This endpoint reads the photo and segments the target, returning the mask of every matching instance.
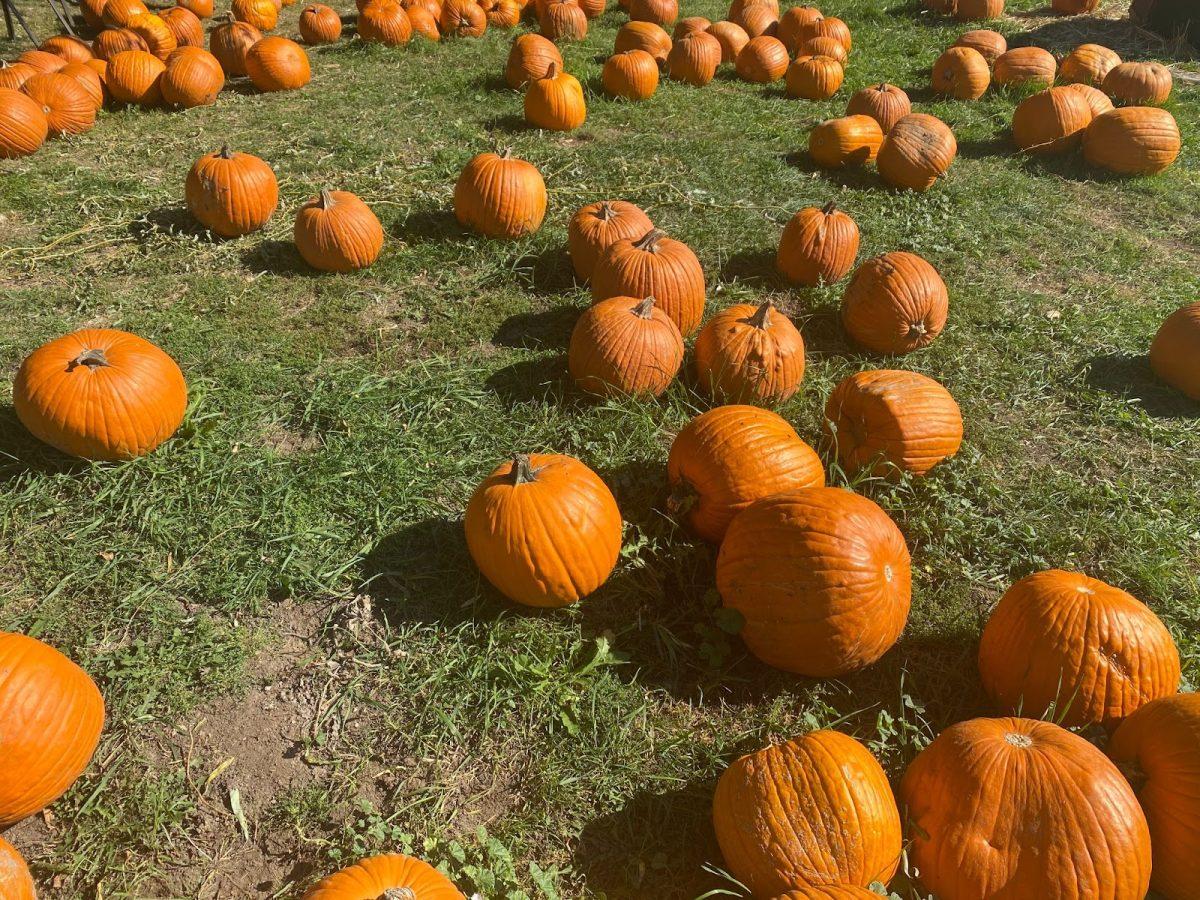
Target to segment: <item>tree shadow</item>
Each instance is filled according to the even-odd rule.
[[[27,430],[16,414],[14,407],[10,404],[0,405],[0,482],[9,482],[29,474],[58,475],[75,475],[87,469],[92,463],[63,453],[40,440]]]
[[[187,236],[217,243],[223,239],[210,231],[198,222],[185,205],[162,206],[151,211],[141,218],[136,220],[129,225],[128,230],[132,238],[139,243],[144,243],[155,236]]]
[[[1124,58],[1135,58],[1147,56],[1184,60],[1196,58],[1195,50],[1184,41],[1161,38],[1131,22],[1128,18],[1114,19],[1086,15],[1080,16],[1058,17],[1009,38],[1009,47],[1040,46],[1058,55],[1066,54],[1082,43],[1096,43],[1111,48]],[[1014,18],[1042,18],[1056,15],[1048,8],[1031,12],[1016,12],[1009,14]]]
[[[807,149],[791,151],[783,156],[783,161],[787,165],[808,173],[814,174],[843,187],[860,190],[878,189],[881,182],[874,170],[865,166],[847,166],[836,169],[831,169],[820,166],[813,159]]]
[[[1086,383],[1098,391],[1126,400],[1136,400],[1147,414],[1155,418],[1200,419],[1200,404],[1158,379],[1151,368],[1147,356],[1140,354],[1111,354],[1093,357],[1084,364]]]
[[[309,266],[304,260],[295,246],[294,242],[277,240],[264,240],[247,248],[241,255],[242,263],[254,273],[268,272],[279,275],[292,275],[310,278],[319,277],[325,274]]]
[[[562,304],[549,309],[514,314],[503,321],[492,337],[492,343],[504,347],[539,350],[552,350],[566,351],[573,328],[582,310],[574,305]]]

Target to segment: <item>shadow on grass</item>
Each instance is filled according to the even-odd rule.
[[[572,331],[582,309],[574,305],[562,304],[549,309],[514,314],[503,321],[492,337],[492,343],[504,347],[538,350],[554,350],[563,351],[567,349]]]
[[[309,278],[319,277],[326,274],[310,267],[300,255],[293,242],[277,240],[264,240],[250,246],[242,253],[241,258],[244,265],[254,273],[266,272],[278,275],[291,275]]]
[[[802,149],[785,154],[783,160],[787,165],[808,173],[816,174],[829,181],[844,187],[863,190],[879,188],[884,184],[872,167],[862,166],[848,166],[836,169],[831,169],[820,166],[812,158],[807,149]]]
[[[494,92],[517,93],[508,83],[504,76],[491,73],[490,74],[482,75],[473,82],[474,86],[482,90],[490,92]]]
[[[522,360],[498,370],[487,378],[485,385],[501,402],[507,409],[532,404],[568,409],[585,402],[584,396],[574,388],[568,374],[565,354],[557,354]]]
[[[1017,155],[1017,149],[1011,138],[1011,132],[1007,129],[1001,133],[987,138],[963,140],[958,142],[958,155],[964,158],[978,159],[991,158],[999,158]]]
[[[721,278],[726,281],[737,281],[780,288],[789,287],[779,275],[776,268],[777,248],[763,248],[753,250],[746,250],[735,253],[727,258],[721,268]]]
[[[412,245],[446,242],[462,238],[467,232],[457,219],[452,209],[439,207],[430,209],[418,210],[411,213],[391,229],[391,235]]]
[[[509,134],[520,134],[535,129],[527,123],[523,117],[513,114],[504,114],[489,118],[484,124],[484,128],[489,132],[503,132]]]
[[[129,233],[134,240],[143,243],[150,238],[158,236],[186,236],[218,243],[224,239],[214,234],[198,222],[184,204],[160,207],[149,212],[144,217],[129,224]]]
[[[511,264],[511,274],[516,276],[517,283],[525,290],[536,295],[556,297],[575,288],[577,284],[574,272],[565,246],[556,245],[532,251],[518,258]]]
[[[1049,6],[1030,11],[1013,11],[1008,14],[1015,20],[1054,17],[1050,21],[1009,37],[1009,47],[1039,46],[1059,55],[1065,54],[1081,44],[1094,43],[1109,47],[1125,58],[1153,57],[1183,60],[1196,58],[1196,50],[1184,41],[1176,38],[1161,38],[1125,18],[1115,19],[1089,15],[1058,17]]]
[[[1156,418],[1200,419],[1200,404],[1159,380],[1152,370],[1147,356],[1138,354],[1112,354],[1090,358],[1086,363],[1086,381],[1089,386],[1104,393],[1127,400],[1136,400],[1149,416]]]
[[[20,421],[11,404],[0,405],[0,482],[12,481],[26,474],[61,475],[74,475],[86,469],[91,464],[86,461],[64,454],[33,436]]]

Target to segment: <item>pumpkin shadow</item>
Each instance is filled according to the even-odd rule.
[[[0,406],[0,483],[15,480],[27,474],[74,475],[86,470],[92,463],[65,454],[34,437],[19,420],[11,403]]]
[[[1017,155],[1017,150],[1011,139],[1011,132],[1007,130],[1001,133],[987,138],[962,140],[958,142],[958,155],[964,158],[978,159],[1003,157]]]
[[[498,93],[518,93],[508,83],[504,76],[491,73],[479,77],[473,83],[474,86],[484,91]]]
[[[503,132],[507,134],[520,134],[536,130],[526,122],[523,117],[513,114],[504,114],[491,117],[484,122],[484,128],[489,132]]]
[[[151,238],[163,236],[171,237],[186,236],[216,243],[224,240],[219,236],[214,234],[197,221],[184,204],[160,207],[149,212],[129,225],[128,230],[132,238],[139,243],[145,243]]]
[[[1010,37],[1009,47],[1038,45],[1060,56],[1085,43],[1097,43],[1112,49],[1124,58],[1164,57],[1181,60],[1195,59],[1197,50],[1181,38],[1168,36],[1160,37],[1126,18],[1118,19],[1104,18],[1092,15],[1057,17],[1049,7],[1031,12],[1014,12],[1010,14],[1015,19],[1056,16],[1052,20]],[[1200,25],[1194,25],[1193,40],[1200,39]]]
[[[258,89],[248,77],[242,76],[232,78],[227,81],[225,89],[234,93],[245,96],[256,96],[264,93]]]
[[[516,283],[525,291],[537,295],[557,298],[566,293],[574,290],[579,286],[565,246],[557,244],[537,249],[516,258],[509,268],[506,277],[515,276]]]
[[[269,273],[279,275],[294,275],[309,278],[319,277],[325,274],[309,266],[300,255],[293,242],[277,240],[264,240],[247,248],[241,255],[241,262],[253,273]]]
[[[573,328],[582,310],[573,304],[562,304],[549,309],[514,314],[503,321],[492,336],[491,343],[504,347],[537,350],[554,350],[563,351],[567,349]]]
[[[466,233],[463,226],[459,223],[452,209],[441,207],[413,211],[399,222],[388,229],[392,236],[412,245],[447,242],[462,238]]]
[[[820,166],[814,161],[807,149],[791,151],[783,156],[783,160],[786,165],[821,177],[826,180],[843,187],[859,190],[878,189],[882,184],[873,167],[861,166],[847,166],[836,169],[831,169]]]
[[[1148,415],[1154,418],[1200,419],[1200,402],[1195,401],[1159,380],[1150,367],[1148,357],[1143,354],[1110,354],[1093,357],[1084,363],[1086,383],[1095,390],[1126,400],[1135,400]]]
[[[485,387],[498,398],[505,408],[511,410],[518,407],[533,405],[569,410],[577,408],[586,402],[584,395],[576,389],[567,372],[566,357],[562,352],[525,359],[498,370],[486,379]]]
[[[730,255],[721,266],[720,274],[723,281],[736,281],[753,284],[758,284],[779,289],[785,289],[787,285],[777,272],[776,265],[777,250],[773,248],[763,248],[754,250],[744,250]]]

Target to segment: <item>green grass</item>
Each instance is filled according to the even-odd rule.
[[[445,865],[466,892],[492,897],[693,897],[725,882],[705,869],[721,863],[708,820],[712,783],[730,759],[771,739],[834,723],[870,744],[894,774],[942,726],[988,710],[977,683],[974,646],[985,614],[1012,579],[1047,566],[1081,568],[1145,599],[1169,624],[1183,652],[1187,686],[1200,687],[1200,409],[1154,381],[1144,355],[1159,321],[1200,289],[1200,96],[1181,83],[1169,105],[1186,138],[1179,163],[1156,179],[1102,179],[1075,158],[1042,162],[1018,157],[1006,132],[1016,98],[993,92],[976,104],[931,99],[927,69],[963,27],[896,0],[843,0],[823,8],[848,20],[856,39],[844,89],[828,103],[797,102],[722,74],[704,90],[666,82],[647,104],[612,103],[597,92],[600,65],[624,16],[614,8],[563,55],[588,92],[589,122],[577,133],[553,136],[520,127],[521,98],[499,79],[511,34],[391,50],[347,42],[312,53],[314,83],[289,96],[226,91],[215,107],[178,114],[132,110],[104,114],[95,130],[0,169],[0,627],[38,635],[65,649],[101,681],[110,721],[95,764],[61,803],[8,835],[30,857],[45,898],[293,897],[319,873],[366,852],[405,848]],[[567,218],[585,201],[627,197],[696,250],[709,276],[709,308],[771,296],[802,326],[810,361],[803,391],[780,411],[815,443],[825,395],[847,373],[884,364],[912,368],[941,379],[961,403],[968,433],[962,453],[921,483],[858,485],[896,518],[914,551],[915,607],[902,643],[874,668],[834,683],[793,678],[757,665],[716,616],[712,549],[689,540],[664,514],[666,452],[675,431],[708,402],[680,383],[661,402],[591,402],[569,386],[562,354],[573,321],[590,296],[574,282],[564,250]],[[627,524],[622,561],[608,585],[576,608],[540,614],[513,608],[481,581],[466,552],[459,519],[473,485],[513,450],[566,452],[584,459],[613,486]],[[193,394],[184,430],[152,456],[117,466],[74,463],[33,442],[11,412],[11,374],[34,346],[87,323],[127,328],[159,342],[182,364]],[[771,259],[783,223],[798,208],[834,198],[860,222],[864,255],[905,248],[930,258],[951,288],[950,327],[931,348],[901,360],[878,360],[849,347],[836,321],[842,286],[794,292],[774,277]],[[954,127],[962,150],[948,177],[926,196],[886,191],[873,172],[820,173],[804,157],[810,126],[840,112],[852,91],[886,79]],[[468,158],[497,141],[539,165],[550,187],[550,214],[538,235],[507,245],[462,234],[449,211],[453,181]],[[282,206],[263,233],[223,243],[197,232],[182,208],[182,181],[194,158],[226,142],[269,160],[280,178]],[[289,245],[295,208],[323,186],[354,190],[377,210],[389,238],[379,264],[354,276],[315,276]],[[1111,0],[1097,19],[1048,20],[1035,0],[1015,0],[999,29],[1062,53],[1087,39],[1113,45],[1128,58],[1164,58],[1164,47],[1137,42]],[[684,14],[723,15],[716,0],[698,0]],[[293,35],[299,6],[290,8],[279,32]]]

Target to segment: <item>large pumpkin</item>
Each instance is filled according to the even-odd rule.
[[[841,381],[830,395],[825,408],[826,426],[843,469],[852,475],[866,469],[877,475],[888,477],[904,472],[922,475],[959,450],[964,432],[960,408],[948,391],[934,379],[914,372],[898,370],[873,370],[854,374]]]
[[[722,51],[720,42],[714,37],[704,32],[695,32],[676,40],[668,56],[668,71],[672,79],[682,81],[695,86],[704,86],[712,80],[721,61]]]
[[[957,142],[951,129],[942,121],[931,115],[915,113],[904,117],[887,132],[878,151],[877,166],[880,174],[887,183],[895,187],[919,191],[927,190],[947,171],[957,155]]]
[[[45,41],[38,47],[41,51],[57,54],[69,63],[74,62],[82,63],[94,57],[88,44],[79,38],[69,35],[55,35]]]
[[[217,59],[226,73],[233,76],[246,74],[246,58],[250,49],[262,39],[262,33],[253,25],[231,19],[215,28],[210,32],[209,45],[210,51]]]
[[[947,320],[949,297],[945,284],[935,268],[921,257],[908,252],[896,251],[865,261],[858,269],[848,285],[843,299],[842,320],[847,331],[857,344],[877,353],[902,354],[927,346],[941,333]]]
[[[605,91],[611,96],[636,101],[646,100],[654,94],[659,84],[659,72],[658,63],[651,54],[643,50],[634,49],[615,53],[604,64],[601,77]]]
[[[160,79],[165,70],[165,64],[151,53],[140,50],[131,50],[118,53],[109,60],[106,77],[106,84],[115,101],[154,108],[162,103]]]
[[[954,46],[945,51],[934,64],[932,75],[933,90],[937,93],[961,100],[977,100],[985,94],[990,84],[991,74],[988,62],[981,53],[970,47]]]
[[[677,435],[668,454],[667,473],[671,488],[667,509],[697,535],[710,543],[721,543],[733,518],[755,501],[778,493],[825,485],[825,473],[819,457],[784,418],[771,411],[748,405],[720,406],[694,417]]]
[[[854,739],[837,731],[819,730],[738,758],[721,776],[714,795],[713,818],[717,839],[730,873],[760,898],[798,889],[843,883],[864,887],[889,881],[899,865],[902,847],[900,814],[885,772],[867,748]]]
[[[357,20],[357,33],[363,41],[382,44],[386,46],[399,46],[405,44],[411,39],[413,30],[407,14],[402,6],[395,0],[371,0],[363,5]]]
[[[277,36],[267,36],[253,45],[245,56],[246,73],[256,88],[264,92],[295,90],[307,84],[311,77],[310,63],[306,52],[300,45],[289,39]],[[403,19],[407,24],[407,15]],[[401,8],[399,14],[404,15]]]
[[[574,269],[579,278],[586,281],[590,278],[601,254],[617,241],[640,238],[654,227],[648,215],[635,204],[622,200],[606,200],[584,205],[574,215],[568,224],[568,248]]]
[[[456,184],[454,195],[454,209],[456,217],[461,224],[488,237],[506,239],[513,239],[536,232],[541,226],[547,208],[547,192],[541,174],[532,164],[512,156],[506,149],[502,154],[486,153],[475,156],[463,170]]]
[[[738,304],[724,309],[711,318],[698,335],[695,346],[695,365],[700,386],[712,396],[727,402],[781,402],[792,396],[800,387],[805,367],[805,344],[797,327],[768,300],[760,305]]]
[[[753,38],[739,51],[736,61],[736,72],[740,79],[754,83],[770,83],[778,80],[784,76],[790,61],[787,49],[780,40],[764,34]]]
[[[619,53],[631,50],[642,50],[650,54],[661,65],[665,65],[673,42],[669,34],[660,26],[650,22],[633,21],[627,23],[620,28],[614,42],[614,52]]]
[[[1114,66],[1104,77],[1102,86],[1105,93],[1114,99],[1128,105],[1161,105],[1169,98],[1173,84],[1173,77],[1169,69],[1155,62],[1124,62]]]
[[[439,871],[421,860],[398,854],[388,854],[366,858],[323,879],[304,894],[302,900],[399,900],[465,900],[464,895]]]
[[[1101,45],[1087,43],[1074,48],[1062,61],[1059,67],[1059,79],[1065,83],[1080,83],[1098,87],[1102,84],[1106,75],[1115,67],[1121,64],[1121,59],[1115,51]]]
[[[564,68],[563,60],[560,52],[553,42],[540,35],[532,34],[524,34],[515,39],[511,47],[505,69],[505,80],[510,87],[520,89],[533,80],[545,77],[551,65],[555,65],[560,69]]]
[[[791,54],[796,54],[805,41],[815,36],[812,30],[808,27],[822,18],[821,12],[814,7],[802,5],[790,7],[779,16],[775,36],[784,43]]]
[[[885,138],[881,126],[875,118],[867,115],[850,115],[823,122],[814,127],[809,137],[809,155],[819,167],[832,169],[852,165],[862,165],[875,159]]]
[[[1143,900],[1151,873],[1150,840],[1144,816],[1132,791],[1115,766],[1091,743],[1050,722],[1016,718],[978,719],[961,722],[946,729],[912,761],[900,785],[900,797],[912,824],[909,857],[925,888],[942,900],[1077,898],[1092,900]]]
[[[236,19],[252,26],[261,31],[265,32],[273,30],[277,24],[280,7],[275,4],[274,0],[232,0],[230,14]]]
[[[150,52],[164,62],[170,54],[178,45],[174,33],[162,18],[152,13],[144,13],[132,17],[124,26],[129,30],[140,36],[146,44]]]
[[[201,19],[192,12],[185,8],[179,6],[162,11],[160,17],[172,33],[178,47],[204,47],[204,27]]]
[[[729,21],[719,21],[712,24],[708,29],[708,33],[715,37],[721,45],[722,51],[722,64],[735,62],[740,52],[750,40],[749,36],[741,26]]]
[[[33,638],[18,634],[0,632],[0,829],[6,828],[50,805],[72,786],[88,765],[99,742],[104,722],[104,703],[99,691],[87,673],[57,650]],[[29,361],[17,376],[20,381]]]
[[[1021,151],[1049,155],[1067,152],[1079,146],[1085,131],[1093,117],[1092,110],[1083,94],[1077,90],[1064,86],[1049,89],[1030,96],[1019,105],[1014,114],[1012,125],[1014,140]]]
[[[1047,50],[1037,47],[1020,47],[1007,51],[997,58],[993,66],[993,79],[998,86],[1013,86],[1031,84],[1039,84],[1049,87],[1055,80],[1057,69],[1057,62]]]
[[[678,17],[679,8],[677,0],[630,0],[629,13],[631,21],[647,21],[661,26],[672,25]]]
[[[586,120],[587,108],[582,86],[578,79],[551,63],[544,77],[531,81],[527,87],[524,99],[524,116],[527,123],[537,128],[554,131],[570,131],[582,126]]]
[[[1149,700],[1176,692],[1181,676],[1179,655],[1169,631],[1148,607],[1124,591],[1080,573],[1050,570],[1029,575],[1012,585],[999,602],[983,630],[978,656],[982,685],[1000,710],[1035,716],[1052,713],[1057,721],[1072,726],[1091,724],[1114,725]]]
[[[159,83],[164,102],[169,106],[191,108],[214,103],[225,82],[225,74],[218,60],[210,52],[195,46],[185,46],[179,48],[168,57],[165,70]]]
[[[104,105],[106,93],[103,77],[94,66],[107,66],[103,61],[93,60],[88,63],[70,63],[59,72],[76,80],[84,89],[96,110],[99,111]]]
[[[568,354],[569,373],[580,388],[591,393],[610,396],[661,395],[674,379],[682,365],[684,353],[683,339],[673,321],[655,305],[654,298],[615,297],[595,304],[581,315],[571,335]]]
[[[1200,400],[1200,301],[1178,309],[1167,318],[1160,327],[1149,349],[1149,362],[1156,375],[1165,382],[1195,400]]]
[[[576,602],[599,588],[612,572],[620,552],[622,531],[621,514],[609,489],[591,469],[572,457],[555,454],[518,454],[495,469],[476,490],[468,503],[464,523],[469,551],[483,575],[504,595],[521,604],[538,607],[560,607]]]
[[[264,225],[276,209],[278,202],[278,184],[272,168],[261,159],[250,154],[232,151],[227,145],[219,150],[201,157],[190,170],[185,185],[185,197],[189,210],[202,225],[222,237],[237,237],[257,230]]]
[[[654,297],[662,310],[670,316],[685,337],[690,335],[699,325],[703,315],[705,300],[705,278],[701,264],[689,247],[682,242],[668,237],[661,230],[652,229],[637,240],[624,239],[614,242],[600,256],[592,274],[592,296],[595,301],[617,296]]]
[[[811,207],[800,210],[792,217],[784,228],[776,255],[777,270],[792,283],[808,286],[834,282],[841,279],[852,267],[857,256],[860,240],[859,230],[853,219],[831,201],[823,207]]]
[[[1126,107],[1113,110],[1095,117],[1084,133],[1083,144],[1084,159],[1088,162],[1120,175],[1146,175],[1157,174],[1173,164],[1180,152],[1182,146],[1179,128],[1172,114],[1166,110],[1153,107]]]
[[[887,83],[881,83],[877,85],[862,89],[852,96],[847,106],[846,115],[865,115],[875,119],[885,135],[898,122],[911,113],[911,101],[907,94],[900,88]]]
[[[351,192],[325,190],[300,208],[294,226],[294,241],[300,254],[309,265],[318,270],[330,272],[348,272],[370,266],[378,257],[383,245],[384,237],[382,226],[370,207]]]
[[[45,114],[50,136],[85,133],[95,124],[96,106],[92,94],[76,79],[61,72],[51,73],[37,73],[23,83],[21,90],[40,106]]]
[[[1153,852],[1151,887],[1168,900],[1191,900],[1200,884],[1200,782],[1200,693],[1185,693],[1153,700],[1138,709],[1117,728],[1108,745],[1108,753],[1131,782],[1148,822]]]
[[[750,505],[733,519],[724,537],[717,560],[716,582],[723,604],[741,614],[744,623],[740,634],[751,653],[770,666],[812,677],[831,679],[874,663],[894,645],[905,627],[911,602],[910,556],[903,536],[889,516],[871,500],[841,488],[813,487],[764,498]]]
[[[0,836],[0,896],[8,900],[36,900],[35,884],[24,860],[14,847]]]

